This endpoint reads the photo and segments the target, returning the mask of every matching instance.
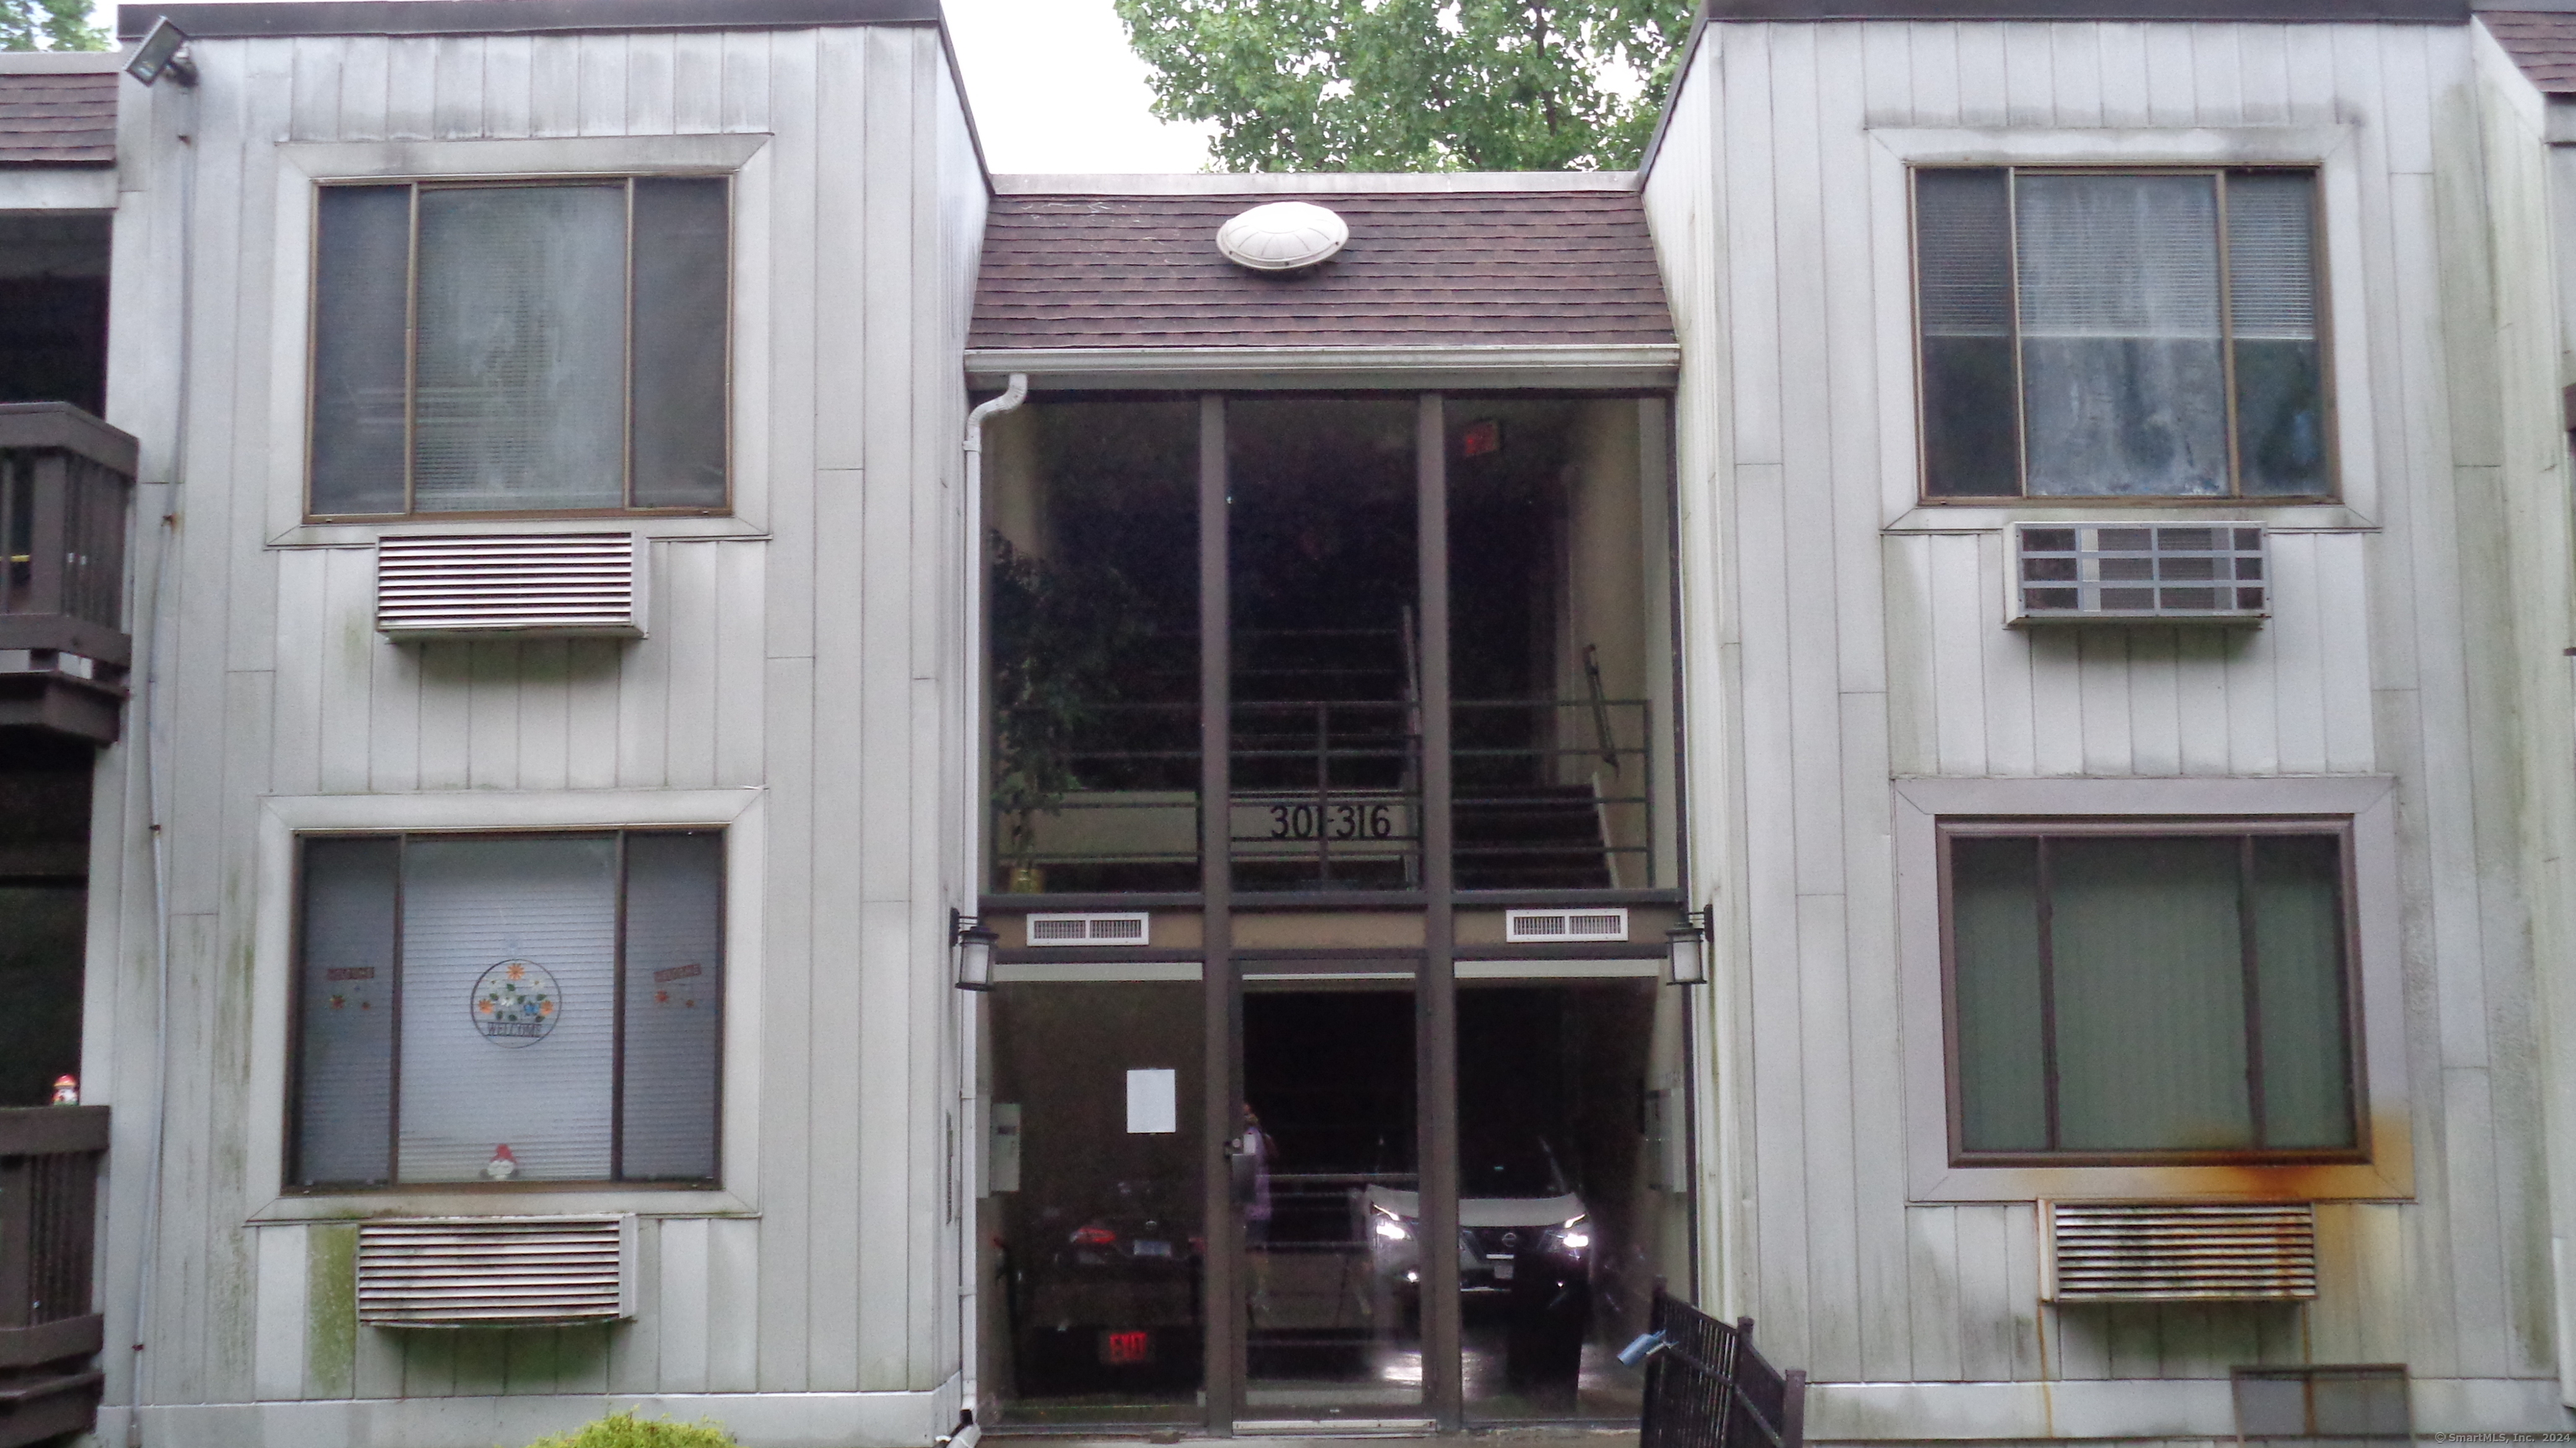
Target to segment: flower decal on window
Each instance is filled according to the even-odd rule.
[[[479,977],[471,996],[472,1016],[476,1027],[486,1039],[505,1047],[525,1047],[543,1039],[553,1030],[561,1014],[561,997],[549,971],[527,960],[507,960],[491,966]]]

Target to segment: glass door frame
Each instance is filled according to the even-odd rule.
[[[1245,1245],[1233,1167],[1244,1109],[1242,961],[1234,949],[1231,754],[1232,664],[1227,393],[1201,396],[1199,538],[1202,799],[1201,826],[1206,1060],[1202,1158],[1208,1254],[1205,1370],[1211,1428],[1222,1433],[1258,1419],[1246,1404],[1248,1298]],[[1414,974],[1417,1092],[1416,1134],[1422,1242],[1452,1243],[1458,1235],[1454,903],[1445,403],[1439,392],[1416,395],[1417,596],[1421,685],[1421,813],[1423,945]],[[1458,1261],[1454,1251],[1425,1250],[1421,1259],[1423,1398],[1417,1420],[1453,1431],[1464,1422]]]
[[[1398,1423],[1454,1433],[1467,1426],[1461,1269],[1458,1251],[1429,1249],[1460,1237],[1458,915],[1454,806],[1448,395],[1437,391],[1355,389],[1348,392],[1199,391],[1196,494],[1199,751],[1202,1062],[1198,1155],[1205,1250],[1202,1305],[1204,1420],[1208,1433],[1382,1431]],[[1413,402],[1420,740],[1419,889],[1372,893],[1370,905],[1421,911],[1422,946],[1369,952],[1388,961],[1408,956],[1414,1005],[1415,1132],[1419,1208],[1422,1399],[1377,1421],[1302,1420],[1291,1425],[1252,1409],[1248,1399],[1251,1275],[1233,1167],[1245,1108],[1244,975],[1282,952],[1237,946],[1235,916],[1262,907],[1237,903],[1233,830],[1234,664],[1229,407],[1235,401],[1338,396]],[[1668,401],[1640,419],[1640,443],[1662,480],[1668,615],[1663,638],[1679,638],[1678,527],[1670,461],[1672,415]],[[1687,880],[1680,739],[1681,663],[1675,644],[1670,713],[1662,722],[1672,763],[1662,783],[1672,810],[1651,849],[1668,851],[1673,880]],[[1688,1010],[1682,1018],[1682,1129],[1689,1140],[1699,1069]],[[1689,1230],[1688,1269],[1695,1295],[1701,1232]],[[1610,396],[1664,397],[1668,394],[1606,388]],[[1624,894],[1683,897],[1651,886]]]

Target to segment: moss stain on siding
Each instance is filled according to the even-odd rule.
[[[307,1313],[305,1393],[306,1398],[345,1398],[353,1396],[355,1350],[358,1330],[355,1276],[358,1229],[355,1223],[318,1223],[307,1229]]]

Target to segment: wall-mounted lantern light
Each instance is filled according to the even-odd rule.
[[[1709,910],[1684,911],[1680,920],[1668,930],[1668,983],[1685,986],[1703,983],[1706,979],[1706,951]]]
[[[964,990],[983,991],[991,989],[992,948],[998,938],[997,933],[984,925],[979,918],[952,909],[952,943],[956,953],[956,986]]]
[[[183,87],[193,88],[197,83],[197,70],[183,52],[190,38],[165,16],[157,19],[137,48],[124,71],[143,85],[152,86],[165,75]]]

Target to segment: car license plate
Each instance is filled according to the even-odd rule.
[[[1171,1243],[1165,1241],[1140,1239],[1131,1241],[1131,1254],[1136,1257],[1148,1257],[1169,1258],[1173,1255]]]
[[[1112,1330],[1102,1334],[1102,1360],[1106,1366],[1148,1365],[1152,1360],[1152,1344],[1150,1332],[1145,1330]]]
[[[1506,1282],[1513,1281],[1516,1263],[1508,1259],[1497,1259],[1490,1263],[1495,1281]]]

